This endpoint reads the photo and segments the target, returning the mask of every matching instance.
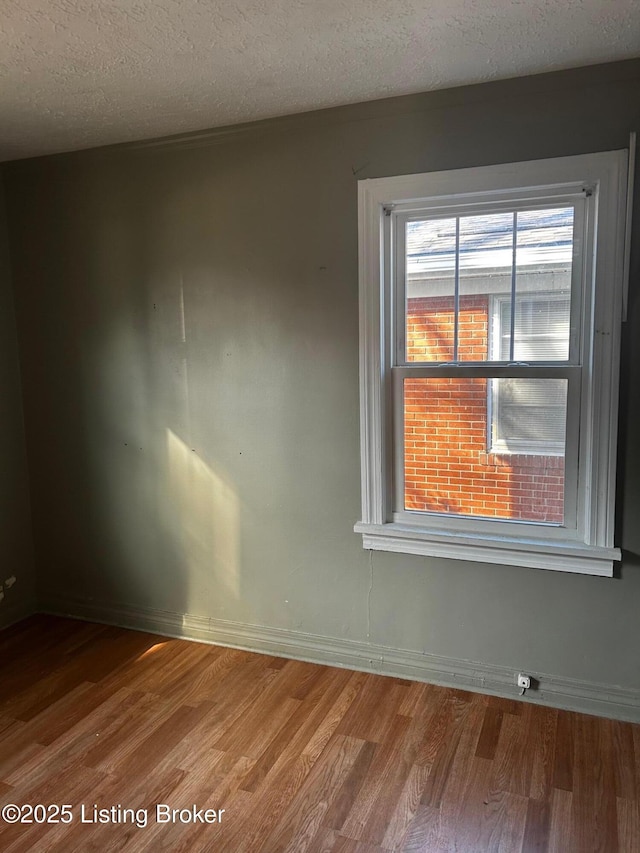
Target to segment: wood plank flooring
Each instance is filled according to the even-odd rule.
[[[97,851],[212,851],[228,853],[381,853],[385,851],[481,853],[640,851],[640,726],[428,685],[52,617],[34,617],[0,633],[0,805],[70,804],[73,822],[12,824],[0,820],[0,849],[3,853]],[[175,809],[225,809],[219,823],[158,823],[155,808],[160,803]],[[90,820],[95,808],[141,810],[138,823],[126,814],[124,822],[81,822],[81,806]]]

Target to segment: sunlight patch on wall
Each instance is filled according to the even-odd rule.
[[[199,589],[189,588],[187,597],[195,599],[188,604],[197,607],[198,599],[204,589],[216,588],[221,598],[240,599],[240,503],[235,490],[200,458],[197,453],[171,430],[167,428],[167,444],[170,493],[183,552],[185,577],[200,580]]]

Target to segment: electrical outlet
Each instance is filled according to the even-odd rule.
[[[517,686],[525,690],[530,688],[531,684],[531,678],[527,674],[519,673],[517,677]]]

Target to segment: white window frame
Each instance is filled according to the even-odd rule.
[[[363,548],[439,557],[611,576],[621,552],[614,544],[615,475],[621,314],[622,310],[627,164],[627,150],[492,166],[359,181],[360,350],[362,518],[353,529],[362,535]],[[584,252],[574,249],[574,265],[583,261],[581,299],[572,298],[572,311],[580,311],[580,340],[572,339],[566,373],[580,369],[579,399],[568,399],[567,435],[580,435],[576,447],[567,447],[564,525],[554,525],[398,510],[398,483],[402,460],[401,439],[403,378],[451,375],[450,366],[414,366],[404,361],[404,342],[396,340],[397,292],[394,284],[398,264],[391,236],[394,216],[480,212],[516,205],[561,203],[569,198],[584,199]],[[462,364],[455,365],[456,376],[496,376],[495,367]]]
[[[509,445],[494,439],[494,422],[499,406],[497,385],[489,381],[487,392],[487,451],[494,455],[553,456],[564,456],[564,446],[552,441],[545,442],[523,441]],[[501,312],[503,305],[511,302],[510,294],[505,294],[490,295],[489,300],[489,349],[492,359],[496,359],[500,349],[501,317]],[[545,301],[564,301],[568,297],[552,292],[534,292],[523,294],[527,299]]]

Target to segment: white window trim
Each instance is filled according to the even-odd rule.
[[[613,563],[622,556],[614,544],[614,506],[621,310],[622,306],[627,162],[627,150],[493,166],[359,181],[360,358],[362,498],[362,519],[353,528],[363,536],[363,548],[609,576],[613,575]],[[391,386],[392,342],[392,308],[386,282],[391,274],[392,259],[383,251],[385,215],[396,205],[424,207],[425,202],[445,208],[473,198],[474,205],[501,198],[551,198],[571,192],[593,194],[597,201],[597,215],[593,230],[595,254],[593,309],[594,333],[583,345],[583,406],[578,454],[582,485],[576,507],[578,520],[576,530],[517,522],[487,521],[415,512],[413,521],[393,519],[393,391]]]

